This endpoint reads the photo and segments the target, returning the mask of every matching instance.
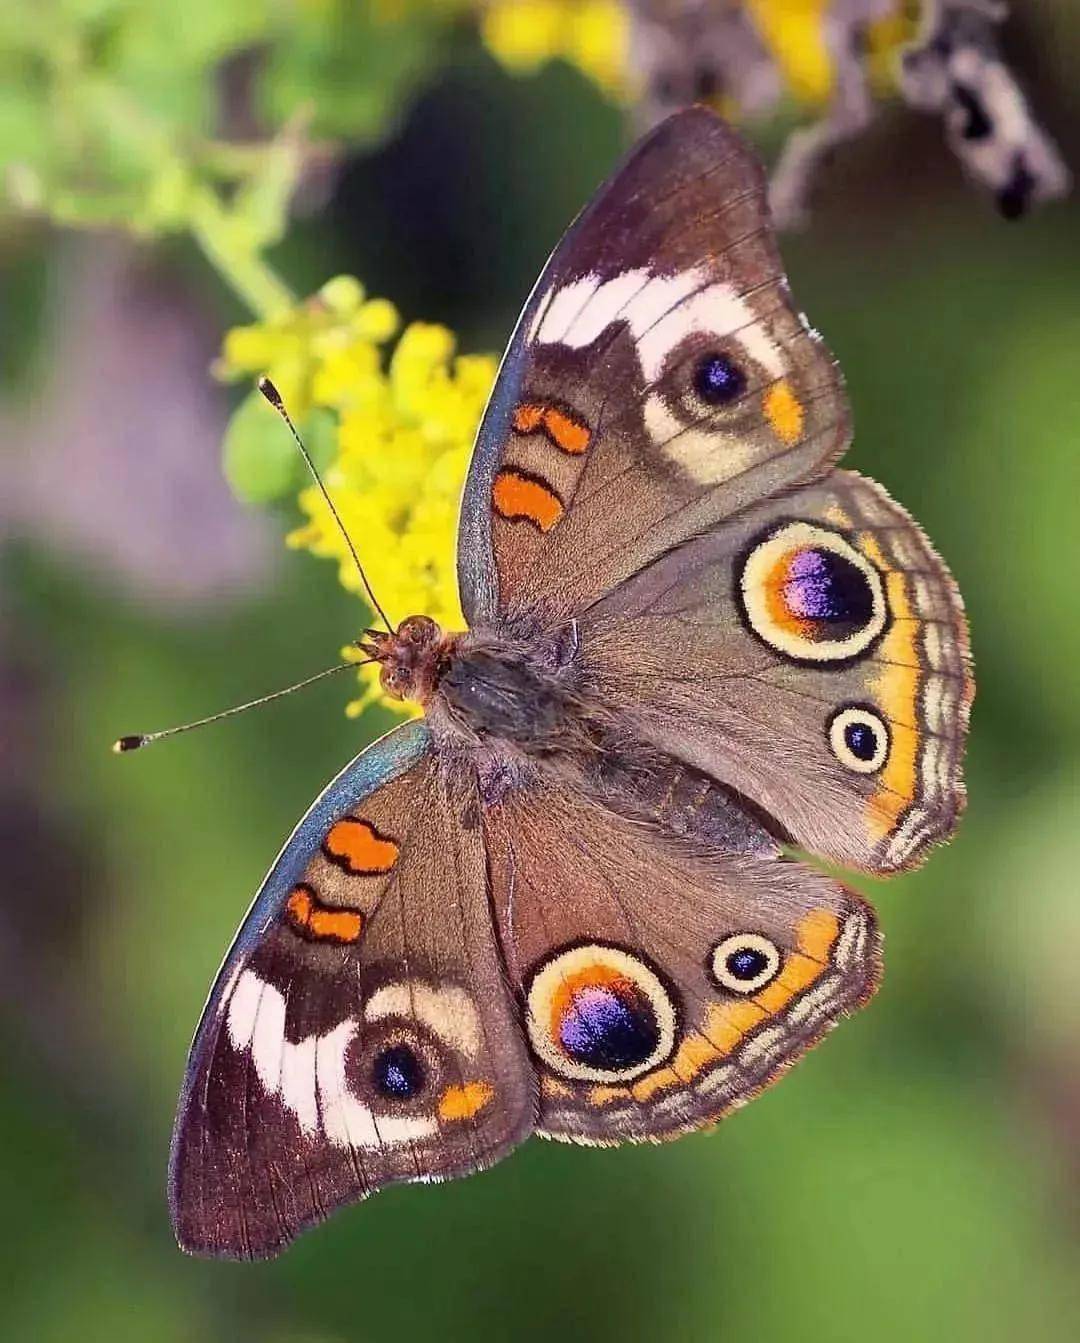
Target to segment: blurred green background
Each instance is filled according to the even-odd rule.
[[[0,1208],[0,1336],[16,1340],[304,1340],[463,1339],[1070,1340],[1080,1337],[1080,606],[1080,207],[1074,199],[1008,225],[959,176],[934,125],[894,108],[832,165],[810,228],[783,246],[797,297],[842,362],[854,407],[857,439],[848,462],[882,481],[918,517],[953,568],[970,610],[978,683],[969,759],[970,807],[957,839],[914,875],[863,886],[877,902],[887,938],[885,982],[878,997],[774,1089],[715,1132],[658,1148],[593,1151],[533,1142],[487,1175],[450,1185],[393,1189],[304,1236],[279,1262],[253,1266],[190,1261],[173,1246],[163,1185],[173,1107],[207,985],[271,856],[323,782],[390,720],[381,710],[346,722],[341,682],[127,760],[108,753],[113,737],[202,715],[325,666],[363,618],[328,566],[281,549],[296,510],[245,511],[224,485],[217,456],[231,396],[207,375],[225,328],[249,316],[183,233],[140,246],[114,230],[74,231],[11,215],[0,233],[3,465],[0,474],[0,832],[7,875],[0,900]],[[388,120],[343,100],[335,135],[356,131],[340,172],[309,181],[273,263],[300,294],[349,269],[411,316],[448,322],[468,349],[497,348],[561,228],[608,170],[626,135],[622,116],[579,71],[557,62],[529,79],[505,74],[464,26],[412,65]],[[1070,0],[1043,0],[1010,29],[1016,64],[1069,161],[1080,148],[1080,15]],[[277,95],[310,101],[334,81],[311,60]],[[10,96],[0,106],[0,131],[20,124]],[[7,37],[31,6],[5,7]]]

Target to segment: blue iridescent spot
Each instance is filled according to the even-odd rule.
[[[820,629],[807,631],[808,636],[831,639],[864,627],[873,617],[873,591],[865,573],[847,558],[829,549],[808,548],[798,551],[789,558],[783,587],[785,604],[793,617],[818,625]]]
[[[585,986],[576,990],[560,1024],[559,1035],[561,1046],[573,1060],[588,1067],[617,1071],[645,1062],[655,1051],[660,1039],[659,1025],[648,999],[633,984],[627,983]]]
[[[759,975],[768,967],[769,961],[764,952],[758,948],[740,948],[727,956],[725,964],[728,970],[734,978],[747,981],[755,979]]]
[[[702,359],[695,370],[694,381],[695,391],[702,400],[711,405],[725,404],[733,400],[746,389],[746,376],[738,365],[726,355],[719,353],[711,353]]]
[[[412,1098],[422,1090],[424,1085],[424,1071],[419,1059],[413,1050],[405,1045],[399,1044],[386,1047],[376,1056],[373,1067],[373,1078],[376,1088],[386,1096],[403,1100]]]
[[[847,747],[856,758],[862,761],[869,761],[873,759],[877,749],[877,735],[873,727],[869,723],[861,722],[849,722],[844,728],[844,740]]]

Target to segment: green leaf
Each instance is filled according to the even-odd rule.
[[[280,499],[296,490],[300,481],[301,458],[285,425],[259,392],[253,390],[234,412],[227,427],[223,443],[223,470],[231,489],[238,499],[247,504],[263,505]]]
[[[231,416],[223,442],[223,471],[233,492],[244,504],[265,505],[298,492],[309,480],[303,460],[287,428],[258,391],[252,391]],[[336,414],[325,408],[316,406],[300,421],[298,428],[308,452],[320,473],[325,473],[338,454]]]

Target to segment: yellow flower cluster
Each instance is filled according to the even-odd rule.
[[[482,9],[481,30],[486,45],[509,70],[531,73],[551,59],[562,58],[579,67],[609,94],[626,98],[631,93],[629,65],[629,23],[625,5],[615,0],[493,0]],[[825,23],[830,0],[740,0],[778,65],[786,87],[797,101],[813,104],[824,102],[833,92],[834,70],[825,39]],[[917,24],[911,0],[893,0],[891,10],[867,26],[867,41],[872,79],[881,92],[894,84],[893,59],[900,46],[913,38]]]
[[[561,58],[577,66],[609,94],[620,95],[625,92],[629,28],[625,7],[616,0],[500,0],[485,7],[481,19],[482,38],[493,55],[512,72],[531,73],[551,59]]]
[[[267,322],[235,329],[227,334],[219,372],[228,377],[268,372],[296,420],[319,406],[333,413],[336,455],[324,472],[324,482],[362,560],[375,593],[394,622],[410,614],[427,614],[446,627],[460,628],[462,621],[456,585],[455,542],[459,503],[475,432],[498,365],[490,355],[455,355],[455,337],[443,326],[416,322],[401,330],[397,311],[386,299],[368,299],[357,279],[343,276],[330,281],[311,299]],[[317,488],[303,489],[298,500],[307,521],[287,538],[289,545],[337,561],[342,586],[360,595],[362,588],[345,542]],[[379,696],[377,667],[360,668],[364,693],[347,708],[355,716]]]

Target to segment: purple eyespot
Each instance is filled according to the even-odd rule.
[[[559,1027],[559,1039],[563,1049],[576,1062],[592,1068],[619,1070],[643,1063],[657,1048],[660,1032],[654,1011],[646,996],[627,981],[600,985],[583,986],[575,990]]]
[[[789,557],[783,588],[784,602],[792,617],[819,625],[821,638],[834,638],[848,631],[858,630],[868,623],[874,612],[873,594],[866,575],[848,559],[831,549],[802,549]]]

